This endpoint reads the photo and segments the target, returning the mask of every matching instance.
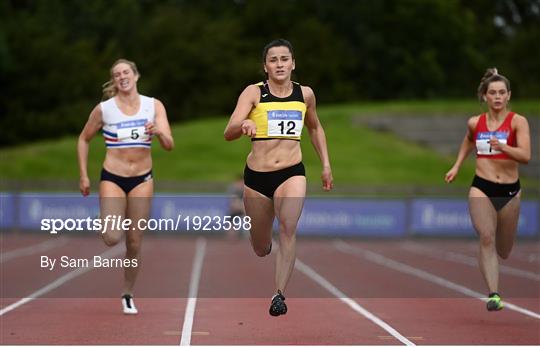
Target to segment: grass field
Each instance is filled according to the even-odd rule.
[[[454,161],[454,157],[444,157],[430,149],[402,140],[391,134],[375,132],[352,122],[352,117],[363,114],[377,114],[381,113],[431,115],[435,114],[462,115],[472,115],[483,111],[476,101],[459,101],[406,101],[379,103],[360,103],[336,105],[322,105],[318,107],[319,116],[327,134],[335,184],[347,186],[403,186],[408,185],[431,186],[444,185],[443,177]],[[227,143],[223,138],[223,131],[228,119],[224,116],[174,125],[173,130],[176,146],[173,152],[164,152],[155,141],[153,148],[154,174],[160,180],[191,182],[230,182],[242,171],[250,145],[249,139],[245,138]],[[62,138],[8,148],[0,149],[0,179],[17,180],[50,179],[78,180],[78,171],[76,155],[76,136]],[[302,146],[309,184],[318,185],[321,165],[305,131]],[[99,134],[92,142],[89,157],[89,173],[93,181],[97,182],[105,150],[102,138]],[[457,186],[469,185],[474,172],[474,163],[470,158],[455,182]],[[540,115],[539,102],[524,101],[512,106],[522,114]],[[87,116],[81,115],[81,129]],[[456,151],[459,145],[457,140]]]

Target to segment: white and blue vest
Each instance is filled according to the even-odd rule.
[[[103,127],[102,129],[107,148],[125,148],[138,147],[151,148],[152,137],[145,133],[145,124],[149,122],[154,122],[155,118],[155,109],[154,98],[140,95],[140,108],[136,114],[129,116],[124,114],[117,105],[114,97],[100,103],[102,114]]]

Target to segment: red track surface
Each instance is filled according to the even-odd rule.
[[[476,262],[476,242],[447,240],[371,240],[298,239],[298,263],[286,293],[289,310],[287,315],[276,318],[268,315],[269,298],[273,289],[274,254],[265,258],[255,257],[247,240],[206,237],[195,310],[189,318],[193,323],[188,339],[193,345],[280,345],[403,344],[394,336],[351,306],[359,305],[384,322],[411,343],[420,345],[447,344],[513,344],[540,345],[540,243],[536,241],[518,241],[509,260],[501,262],[500,292],[505,300],[532,312],[533,317],[506,307],[502,312],[486,312],[484,302],[456,290],[454,284],[473,292],[486,293]],[[67,280],[32,300],[21,304],[20,300],[75,270],[57,268],[52,271],[40,268],[40,256],[89,258],[109,250],[95,237],[2,233],[1,238],[1,344],[180,344],[185,318],[194,259],[202,244],[196,237],[160,236],[148,235],[143,243],[143,259],[135,293],[139,316],[125,316],[121,313],[119,296],[122,282],[122,269],[93,269]],[[321,280],[334,289],[334,294],[321,285]],[[116,253],[114,257],[121,258],[124,250],[118,248]],[[18,302],[18,306],[7,312],[5,308]],[[312,270],[318,274],[319,280],[315,280]],[[335,290],[344,298],[335,297]]]

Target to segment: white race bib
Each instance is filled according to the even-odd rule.
[[[297,110],[271,110],[267,111],[268,123],[268,129],[267,134],[269,137],[273,137],[277,136],[282,137],[299,137],[301,134],[303,122],[302,121],[302,112]]]
[[[493,149],[489,143],[489,141],[492,137],[496,137],[501,144],[507,144],[508,132],[479,132],[477,135],[476,142],[477,154],[482,155],[493,155],[500,154],[503,152]]]
[[[150,137],[146,133],[145,125],[148,121],[145,119],[139,119],[137,120],[133,120],[117,123],[117,127],[118,141],[123,142],[141,142],[148,141]]]

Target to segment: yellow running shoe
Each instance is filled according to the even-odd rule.
[[[486,306],[488,311],[497,311],[502,310],[504,306],[501,298],[498,294],[494,293],[493,295],[492,293],[488,299]]]

